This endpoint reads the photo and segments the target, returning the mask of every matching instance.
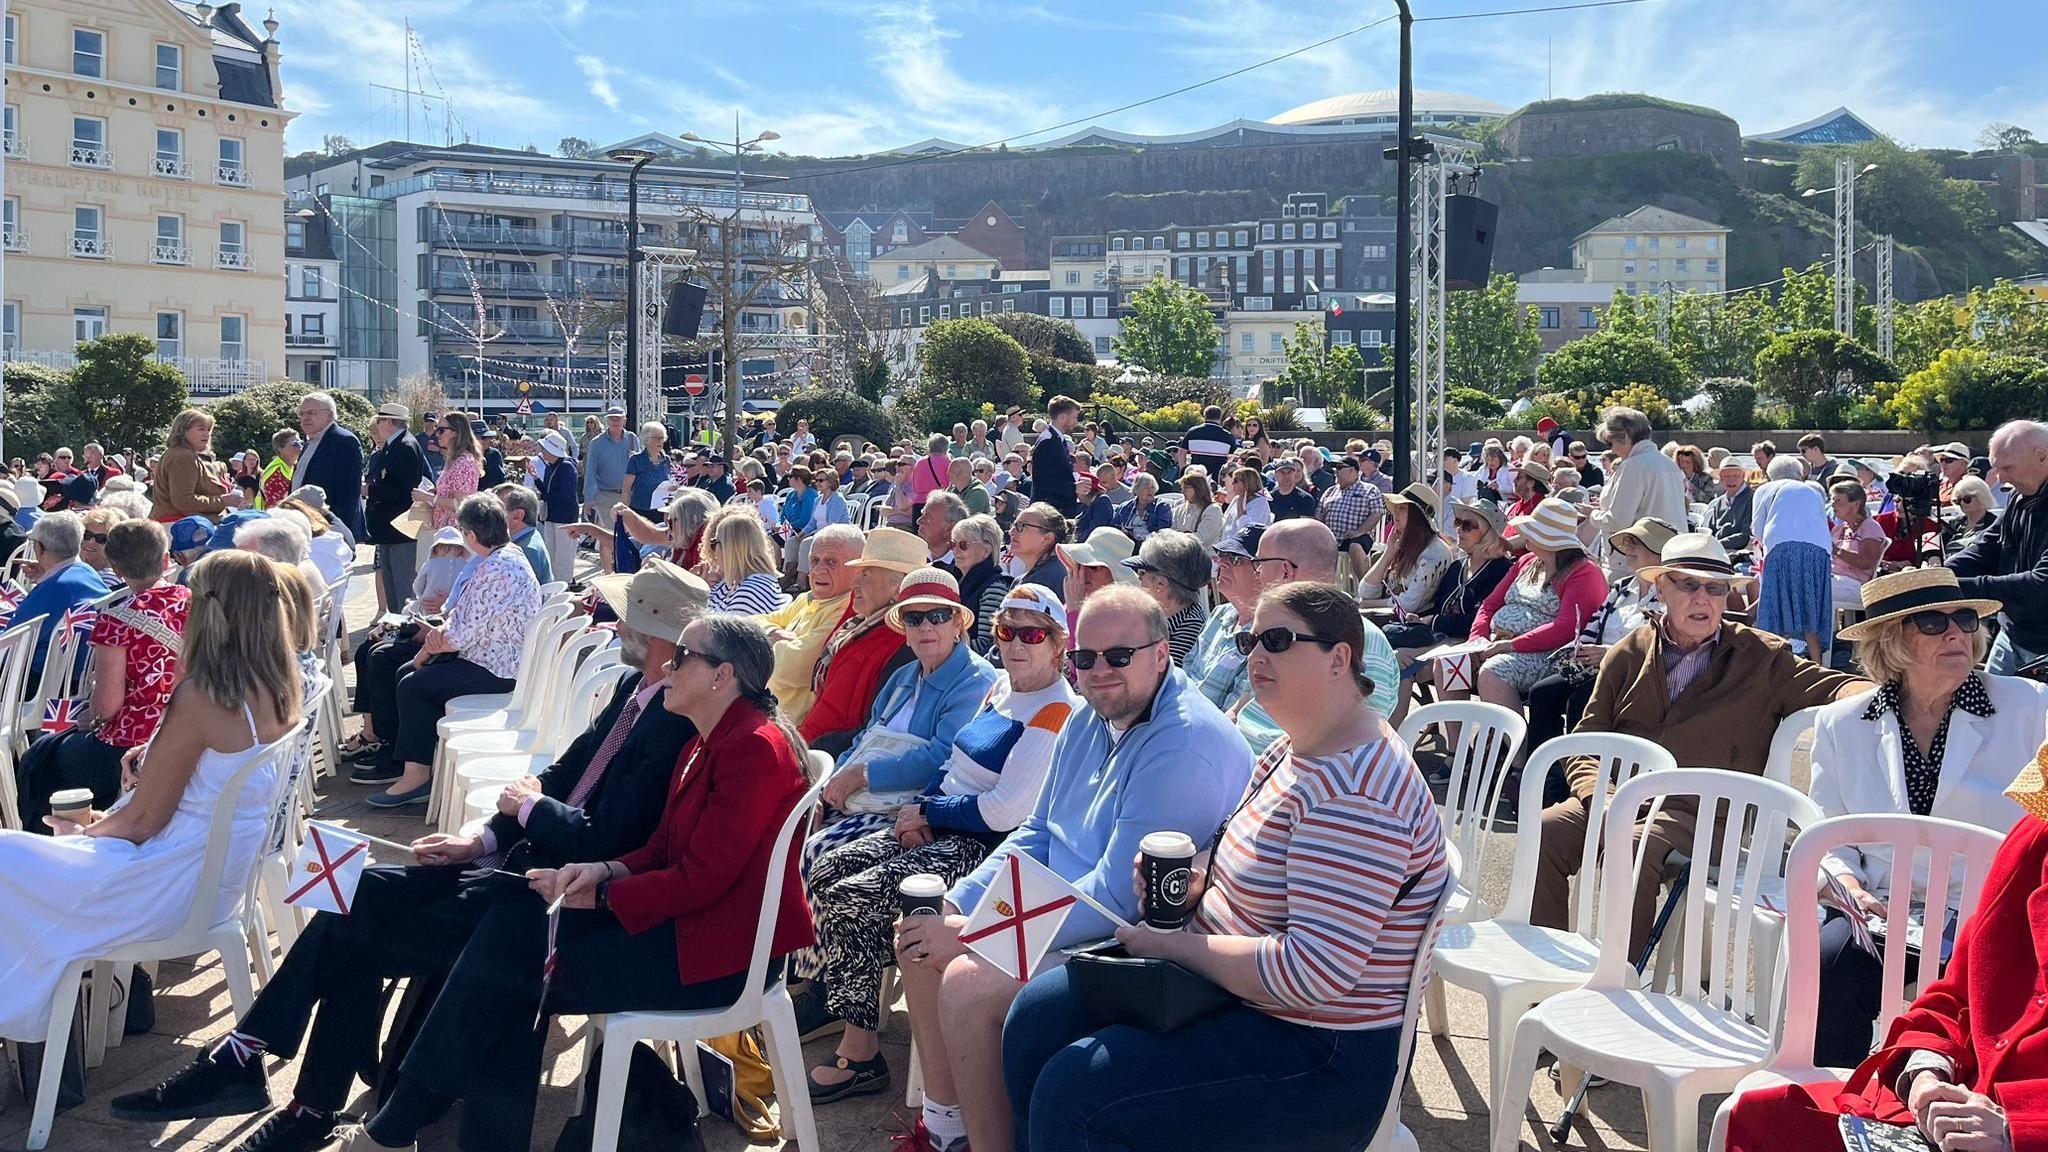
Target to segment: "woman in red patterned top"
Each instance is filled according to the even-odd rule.
[[[89,713],[98,724],[94,730],[49,731],[25,754],[21,763],[23,827],[42,832],[49,797],[58,790],[85,787],[94,791],[94,807],[105,809],[119,796],[122,754],[148,742],[158,729],[177,681],[181,640],[185,627],[190,590],[164,580],[169,536],[163,525],[151,520],[129,520],[111,527],[105,547],[109,563],[134,594],[124,602],[100,611],[90,633],[93,684]]]
[[[1117,936],[1131,955],[1164,958],[1200,974],[1239,1000],[1166,1036],[1127,1026],[1099,1027],[1058,967],[1039,972],[1013,1003],[1004,1030],[1004,1077],[1013,1103],[1019,1152],[1087,1148],[1188,1152],[1282,1146],[1303,1152],[1360,1148],[1374,1135],[1399,1068],[1399,1041],[1410,976],[1449,872],[1433,797],[1404,746],[1368,702],[1374,687],[1359,667],[1364,635],[1356,601],[1333,586],[1302,582],[1267,591],[1237,645],[1247,652],[1253,693],[1283,733],[1260,760],[1239,809],[1224,823],[1212,852],[1196,858],[1189,895],[1197,907],[1185,930],[1120,929]]]

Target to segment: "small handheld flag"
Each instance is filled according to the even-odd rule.
[[[98,611],[90,606],[82,606],[68,611],[65,619],[66,625],[74,630],[82,637],[89,637],[96,626]]]
[[[61,733],[71,730],[76,725],[75,710],[75,702],[69,698],[62,698],[49,701],[47,705],[41,728],[43,733]]]
[[[960,941],[1002,971],[1021,981],[1030,979],[1076,903],[1085,903],[1121,926],[1129,926],[1123,919],[1086,896],[1037,860],[1024,852],[1012,852],[962,930]]]
[[[284,904],[313,911],[328,911],[343,915],[350,913],[366,860],[370,839],[332,825],[309,821],[306,826],[306,837],[294,862],[293,875],[301,883],[284,897]]]

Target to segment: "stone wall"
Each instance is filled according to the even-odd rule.
[[[1511,156],[1524,159],[1550,157],[1600,155],[1618,152],[1676,150],[1710,156],[1731,173],[1740,170],[1742,144],[1738,125],[1729,118],[1647,105],[1638,107],[1571,109],[1519,113],[1501,124],[1498,142]]]

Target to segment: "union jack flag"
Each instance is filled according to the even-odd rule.
[[[89,637],[96,626],[98,611],[90,606],[82,606],[69,610],[66,615],[66,623],[82,637]]]
[[[43,733],[60,733],[70,730],[75,726],[74,712],[75,702],[67,697],[50,701],[47,705],[41,728]]]

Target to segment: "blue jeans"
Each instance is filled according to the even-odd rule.
[[[1986,670],[1989,674],[2010,676],[2017,674],[2020,668],[2040,658],[2041,654],[2027,651],[2012,640],[2012,628],[2008,627],[2001,630],[1988,649]]]
[[[1017,1152],[1139,1152],[1144,1149],[1314,1152],[1363,1148],[1377,1130],[1396,1071],[1400,1029],[1334,1030],[1285,1022],[1240,1004],[1163,1036],[1122,1024],[1096,1029],[1070,986],[1070,965],[1033,978],[1012,1005],[1004,1029],[1004,1072],[1016,1122]]]

